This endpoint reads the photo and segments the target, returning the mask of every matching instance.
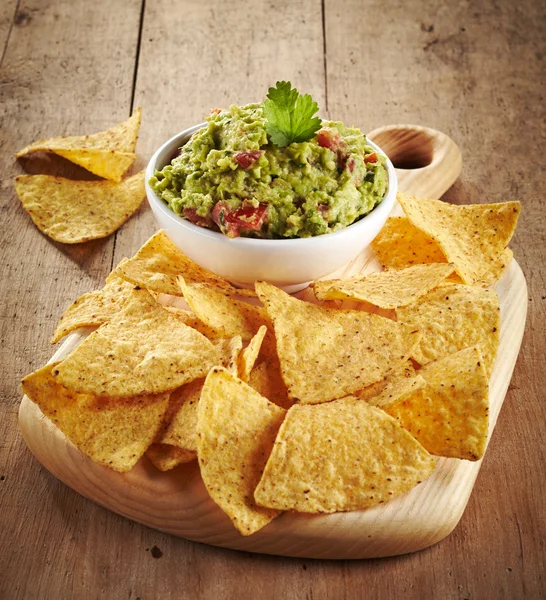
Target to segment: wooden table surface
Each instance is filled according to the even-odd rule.
[[[0,598],[110,599],[229,598],[533,598],[544,597],[546,520],[544,431],[546,398],[545,271],[545,225],[541,168],[544,156],[544,100],[543,96],[544,14],[537,0],[443,3],[426,0],[399,2],[344,0],[271,0],[208,2],[201,0],[4,0],[0,5],[1,227],[0,380]],[[202,119],[210,108],[263,99],[267,87],[285,78],[318,100],[322,115],[359,126],[364,132],[389,123],[419,123],[444,131],[458,143],[463,153],[463,173],[444,199],[461,204],[521,199],[524,209],[512,247],[530,286],[528,326],[514,377],[469,505],[458,527],[446,540],[417,554],[381,560],[328,562],[253,555],[214,548],[171,537],[131,522],[94,505],[53,478],[29,453],[16,428],[21,377],[43,364],[54,351],[47,342],[62,311],[81,293],[101,286],[106,274],[123,257],[131,254],[156,230],[151,212],[146,205],[112,237],[76,246],[59,245],[41,234],[25,214],[13,190],[13,177],[22,172],[59,174],[86,179],[90,175],[59,158],[43,157],[15,162],[14,151],[39,138],[99,131],[127,118],[136,105],[144,108],[135,172],[165,139]]]

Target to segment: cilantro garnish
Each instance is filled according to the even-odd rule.
[[[267,97],[263,106],[266,119],[266,130],[273,144],[279,147],[283,147],[295,142],[304,142],[310,140],[321,127],[321,119],[314,116],[318,109],[317,103],[313,101],[309,94],[301,95],[296,88],[291,88],[291,82],[277,82],[275,88],[269,88]]]

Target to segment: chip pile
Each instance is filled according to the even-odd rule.
[[[19,158],[37,152],[50,152],[65,158],[108,181],[78,181],[46,175],[21,175],[15,179],[15,190],[24,208],[38,228],[55,241],[68,244],[80,243],[108,236],[116,230],[137,210],[145,196],[144,171],[122,180],[124,174],[136,158],[135,150],[141,119],[141,111],[139,107],[128,120],[106,131],[86,136],[67,136],[38,141],[24,148],[15,155]]]
[[[435,470],[436,456],[478,461],[485,452],[488,434],[489,383],[499,343],[500,313],[497,294],[489,287],[499,278],[512,255],[508,247],[519,213],[519,203],[510,202],[472,207],[399,196],[407,217],[390,218],[373,245],[385,271],[343,279],[314,282],[317,303],[304,302],[263,281],[254,286],[262,306],[181,253],[162,230],[153,236],[131,259],[124,259],[107,279],[104,288],[81,296],[62,316],[53,336],[53,343],[79,327],[91,327],[95,330],[62,361],[45,366],[23,379],[23,391],[81,451],[100,464],[124,473],[145,456],[162,472],[194,460],[210,497],[226,513],[242,536],[255,533],[285,511],[324,513],[367,509],[400,496],[426,480]],[[347,310],[330,301],[357,301],[357,309]],[[385,308],[392,319],[374,313]]]

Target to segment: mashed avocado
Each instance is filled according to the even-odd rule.
[[[384,197],[388,183],[384,157],[367,144],[366,137],[356,128],[347,127],[340,122],[322,122],[322,127],[310,141],[293,144],[280,148],[270,143],[266,130],[262,104],[250,104],[242,107],[233,105],[227,110],[214,110],[207,119],[207,125],[195,133],[172,161],[150,179],[151,188],[176,213],[199,225],[221,231],[231,237],[243,236],[275,239],[317,236],[342,229],[370,212]]]

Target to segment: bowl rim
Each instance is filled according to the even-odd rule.
[[[363,229],[373,221],[386,221],[394,205],[398,188],[397,174],[392,163],[384,151],[372,141],[367,138],[368,145],[385,157],[388,179],[388,186],[384,197],[380,204],[373,208],[372,211],[357,221],[336,232],[304,238],[272,239],[264,238],[249,238],[245,237],[229,238],[222,233],[194,224],[172,211],[165,202],[158,197],[149,185],[149,180],[156,173],[159,156],[168,148],[178,145],[179,140],[190,136],[196,131],[208,125],[204,122],[183,130],[166,141],[154,152],[145,170],[145,184],[146,194],[150,205],[153,211],[155,207],[168,219],[189,232],[208,238],[212,241],[229,240],[229,242],[244,247],[252,248],[269,246],[271,249],[280,244],[283,248],[309,246],[313,243],[317,245],[327,239],[333,242],[352,233],[356,234],[358,229]]]

